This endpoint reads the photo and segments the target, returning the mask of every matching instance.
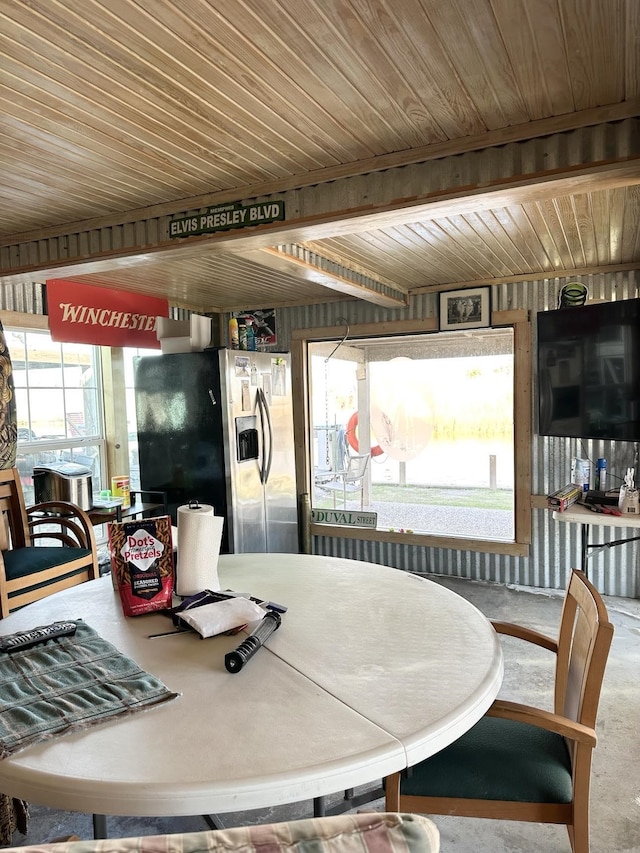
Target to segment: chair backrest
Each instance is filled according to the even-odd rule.
[[[343,474],[345,482],[355,482],[362,479],[365,475],[370,456],[370,454],[364,454],[362,455],[358,455],[350,456],[347,471]]]
[[[11,548],[17,548],[31,545],[31,540],[28,525],[23,492],[18,470],[14,468],[0,470],[0,550],[5,551]]]
[[[606,607],[599,593],[586,577],[582,571],[573,570],[564,600],[559,631],[555,686],[555,712],[590,727],[595,726],[602,683],[614,629],[608,618]]]
[[[95,537],[91,520],[86,512],[74,504],[63,501],[50,501],[26,507],[19,473],[16,468],[0,470],[0,619],[13,610],[74,585],[100,577]]]

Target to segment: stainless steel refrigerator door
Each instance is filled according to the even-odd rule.
[[[251,364],[260,353],[231,350],[219,350],[220,372],[222,382],[227,490],[229,549],[233,553],[262,553],[268,551],[264,502],[264,489],[261,480],[261,440],[257,441],[256,458],[239,459],[239,434],[247,435],[254,426],[260,432],[260,423],[256,400],[257,385],[252,384]]]
[[[286,354],[261,353],[257,364],[261,387],[265,396],[271,423],[272,446],[271,451],[271,463],[264,487],[264,501],[266,525],[266,550],[270,552],[295,553],[299,552],[295,466],[290,356]],[[265,448],[265,459],[269,449]],[[265,430],[267,437],[270,431]]]

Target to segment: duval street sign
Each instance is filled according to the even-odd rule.
[[[316,509],[312,509],[311,514],[311,521],[314,523],[364,527],[375,529],[377,525],[377,513],[365,511],[356,512],[343,510]]]
[[[244,205],[238,202],[225,204],[210,208],[204,213],[172,220],[169,224],[169,237],[186,237],[268,223],[284,219],[284,200]]]

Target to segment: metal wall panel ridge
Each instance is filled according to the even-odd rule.
[[[22,284],[4,284],[0,289],[0,310],[27,313],[39,315],[45,314],[45,285],[38,283],[33,283],[30,282]]]

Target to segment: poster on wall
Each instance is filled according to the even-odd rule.
[[[166,299],[82,284],[65,280],[50,279],[46,281],[47,308],[51,338],[57,342],[82,343],[116,347],[161,348],[156,332],[156,317],[169,317],[169,307]]]
[[[255,340],[258,347],[277,345],[276,320],[275,308],[265,308],[242,312],[232,312],[232,316],[236,318],[239,324],[243,324],[252,323]]]

